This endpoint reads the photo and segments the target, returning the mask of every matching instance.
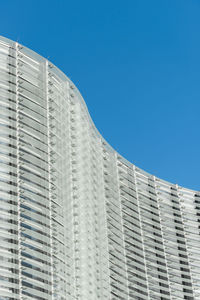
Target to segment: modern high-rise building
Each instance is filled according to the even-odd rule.
[[[147,173],[125,160],[104,140],[93,124],[84,101],[74,84],[59,70],[47,60],[21,45],[1,36],[0,41],[0,219],[0,300],[36,299],[41,300],[156,300],[200,299],[200,193],[167,182]]]

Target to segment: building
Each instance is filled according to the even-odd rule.
[[[77,300],[130,300],[134,299],[143,300],[200,299],[200,193],[177,186],[150,175],[127,161],[112,149],[98,132],[89,115],[84,101],[74,84],[59,70],[47,60],[17,43],[1,37],[0,42],[0,213],[0,299]]]

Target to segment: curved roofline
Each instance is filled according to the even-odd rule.
[[[76,93],[77,97],[80,101],[84,108],[85,109],[88,120],[91,124],[96,133],[99,137],[106,145],[110,151],[117,154],[118,155],[128,164],[135,167],[136,169],[145,175],[149,177],[153,177],[157,180],[165,184],[172,186],[178,187],[189,192],[196,194],[200,194],[200,192],[196,190],[191,189],[169,182],[151,174],[140,168],[136,166],[131,162],[130,162],[114,149],[104,138],[101,134],[96,127],[94,122],[91,117],[87,107],[86,103],[77,87],[75,85],[72,81],[65,73],[49,60],[36,52],[25,46],[20,43],[14,41],[10,39],[4,37],[0,35],[0,41],[13,46],[17,44],[23,49],[29,53],[32,57],[34,57],[42,62],[48,62],[49,65],[52,66],[61,80],[69,82],[74,89]]]

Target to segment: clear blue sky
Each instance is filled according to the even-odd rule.
[[[21,43],[48,58],[70,77],[79,89],[83,96],[96,126],[108,142],[123,156],[148,172],[169,181],[194,189],[200,190],[200,93],[200,0],[194,0],[103,0],[99,1],[77,0],[19,0],[1,0],[0,34]]]

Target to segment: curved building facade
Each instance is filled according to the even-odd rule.
[[[167,182],[145,172],[127,161],[116,152],[112,148],[97,131],[88,113],[86,105],[76,87],[66,76],[47,60],[17,43],[1,37],[0,44],[0,211],[0,299],[77,300],[139,300],[200,299],[200,193]]]

